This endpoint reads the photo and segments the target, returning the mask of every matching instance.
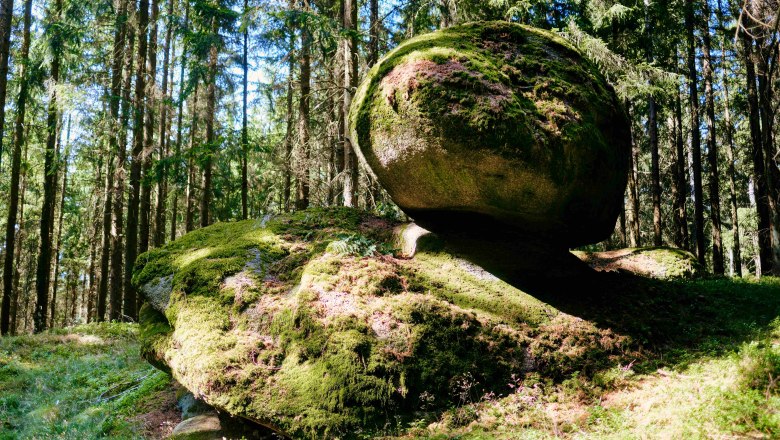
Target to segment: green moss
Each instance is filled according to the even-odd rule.
[[[213,406],[272,427],[295,438],[355,438],[389,431],[388,424],[409,420],[421,405],[434,412],[445,410],[465,399],[476,399],[486,392],[506,393],[513,374],[525,374],[531,366],[565,362],[551,355],[559,342],[574,352],[582,347],[586,354],[570,354],[562,377],[574,370],[596,369],[609,363],[614,349],[592,342],[603,333],[593,328],[569,334],[554,325],[560,312],[446,252],[439,242],[424,243],[414,259],[398,259],[375,252],[363,256],[336,252],[327,245],[344,236],[363,237],[375,247],[390,245],[394,224],[353,209],[307,211],[274,218],[264,224],[252,221],[216,225],[188,235],[162,249],[141,257],[135,282],[149,282],[172,276],[170,300],[163,310],[143,307],[141,337],[146,358],[169,371],[178,382]]]

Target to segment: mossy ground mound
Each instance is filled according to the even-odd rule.
[[[573,252],[576,256],[596,270],[601,271],[623,271],[643,276],[661,279],[692,278],[700,276],[703,272],[694,255],[688,251],[667,247],[648,247],[644,248],[632,248],[603,252]]]
[[[451,228],[473,233],[501,229],[514,231],[565,248],[604,240],[611,233],[622,203],[630,146],[629,124],[620,102],[597,68],[564,40],[548,31],[506,22],[483,22],[456,26],[414,38],[400,45],[372,68],[358,90],[350,114],[352,140],[395,203],[425,228],[441,234]]]
[[[254,220],[213,225],[139,257],[134,282],[154,298],[142,309],[142,351],[151,362],[171,372],[180,383],[212,405],[295,437],[345,437],[398,432],[399,426],[421,410],[433,415],[465,400],[490,392],[505,393],[512,379],[535,371],[549,377],[563,377],[576,371],[596,371],[611,364],[615,357],[629,350],[630,338],[567,315],[507,284],[474,265],[441,249],[422,250],[412,260],[392,257],[392,223],[351,209],[312,210],[274,218],[266,223]],[[467,391],[460,390],[464,381],[470,384]]]

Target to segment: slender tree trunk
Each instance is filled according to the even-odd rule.
[[[737,200],[735,160],[733,128],[733,123],[731,119],[730,106],[729,88],[726,69],[724,65],[722,76],[722,84],[724,104],[725,142],[727,149],[727,158],[728,160],[727,171],[729,182],[729,197],[731,212],[731,216],[733,240],[733,253],[734,269],[735,273],[738,277],[742,277],[742,270],[740,238],[740,231]]]
[[[356,207],[358,198],[357,190],[358,182],[358,173],[357,162],[350,137],[348,116],[354,93],[357,87],[358,63],[358,43],[357,39],[358,31],[358,7],[357,0],[344,0],[344,29],[350,31],[349,35],[344,38],[344,119],[343,123],[344,157],[344,201],[345,206]]]
[[[142,153],[142,173],[139,218],[139,237],[138,254],[145,253],[149,248],[152,213],[151,195],[152,189],[152,156],[155,149],[154,133],[155,125],[155,103],[157,96],[156,83],[157,61],[157,43],[159,8],[159,0],[151,0],[151,17],[149,23],[147,62],[146,102],[144,112],[144,145]],[[160,141],[159,151],[162,151],[162,137]]]
[[[710,175],[709,180],[710,213],[711,227],[711,233],[713,252],[713,273],[721,276],[724,272],[724,259],[721,232],[722,228],[721,223],[718,162],[715,120],[715,109],[713,85],[713,72],[711,56],[711,42],[709,25],[710,21],[710,10],[707,0],[702,5],[703,22],[704,26],[702,34],[702,65],[705,89],[705,106],[707,129],[707,146],[708,150],[707,155]]]
[[[123,302],[123,316],[132,319],[136,319],[136,309],[137,297],[132,282],[133,269],[138,252],[138,235],[141,175],[144,159],[144,121],[146,82],[147,33],[149,5],[148,0],[139,0],[137,35],[138,43],[135,92],[134,135],[129,181],[130,189],[128,204],[126,230],[124,293]]]
[[[54,250],[54,277],[52,283],[50,328],[54,328],[56,321],[56,302],[58,290],[60,270],[60,262],[61,260],[60,253],[62,242],[62,233],[65,207],[64,205],[67,188],[68,174],[68,158],[70,153],[68,145],[71,125],[69,116],[66,140],[66,149],[62,166],[63,181],[62,185],[62,189],[60,193],[60,204],[56,242]]]
[[[692,136],[691,145],[693,158],[692,165],[694,192],[694,213],[696,252],[699,264],[706,266],[706,245],[704,235],[704,220],[701,151],[701,143],[699,125],[699,104],[695,52],[694,27],[694,7],[693,0],[685,0],[685,24],[687,40],[687,57],[689,84],[690,115]]]
[[[171,204],[172,205],[171,228],[170,240],[174,241],[177,236],[178,199],[180,191],[181,165],[181,152],[183,124],[183,112],[184,94],[185,88],[184,84],[185,78],[185,68],[187,56],[187,50],[186,45],[183,45],[180,63],[179,94],[178,99],[177,132],[177,136],[175,148],[175,161],[172,176],[174,183],[174,187]],[[184,0],[185,7],[184,30],[187,33],[189,26],[189,10],[190,8],[189,1]]]
[[[195,194],[194,190],[195,182],[195,171],[194,154],[199,112],[198,106],[199,90],[199,85],[196,85],[193,98],[191,103],[192,107],[192,121],[190,131],[190,145],[188,157],[188,175],[186,193],[185,232],[191,232],[194,228],[194,216]]]
[[[23,171],[21,178],[21,187],[19,199],[19,225],[16,240],[17,245],[15,249],[15,267],[13,273],[13,283],[12,290],[13,294],[11,304],[11,311],[10,334],[17,334],[18,303],[20,295],[21,275],[20,265],[21,267],[22,247],[26,230],[24,214],[24,206],[27,184],[27,178],[26,171]],[[28,144],[26,140],[30,136],[23,136],[25,140],[24,143],[24,160],[27,161],[27,156]],[[29,135],[29,126],[24,129]],[[19,117],[19,113],[17,113],[17,122]]]
[[[205,227],[211,224],[210,213],[210,208],[212,196],[212,177],[213,157],[216,152],[216,140],[214,127],[216,114],[216,84],[218,53],[217,43],[213,43],[209,51],[209,56],[208,79],[206,101],[207,106],[206,125],[206,156],[203,160],[203,190],[200,209],[200,219],[201,227]],[[211,33],[215,39],[218,34],[218,28],[216,18],[212,18],[211,27]]]
[[[651,155],[651,190],[653,209],[653,223],[654,229],[653,240],[654,246],[662,246],[663,242],[662,235],[661,196],[659,154],[657,103],[654,96],[648,97],[648,132],[649,144]],[[646,56],[648,63],[653,63],[653,31],[650,4],[649,0],[644,0],[645,14],[645,27],[644,31],[646,40],[645,45]]]
[[[751,136],[753,171],[753,177],[755,188],[756,207],[758,216],[758,239],[760,262],[759,272],[763,274],[769,273],[771,261],[770,215],[768,201],[768,193],[765,172],[764,155],[762,141],[762,132],[760,122],[759,100],[757,91],[755,66],[753,58],[753,43],[749,36],[742,32],[741,36],[744,52],[744,62],[746,71],[748,111],[748,118]]]
[[[675,211],[675,237],[674,239],[676,246],[686,250],[690,249],[686,203],[688,192],[685,152],[685,148],[683,136],[684,130],[682,119],[682,107],[679,91],[675,97],[675,103],[674,116],[676,129],[674,142],[675,146],[675,150],[674,179],[678,190],[674,199]]]
[[[121,92],[122,96],[121,105],[122,115],[117,128],[117,134],[118,140],[116,158],[112,209],[111,256],[109,303],[109,320],[119,320],[122,316],[122,304],[124,285],[123,257],[124,253],[124,231],[125,179],[127,152],[127,138],[126,134],[131,110],[130,105],[130,97],[135,56],[134,57],[135,35],[133,27],[125,25],[128,43],[124,50],[124,85]]]
[[[293,167],[292,164],[293,136],[293,86],[295,66],[294,56],[295,50],[295,26],[289,25],[289,33],[288,78],[286,103],[287,109],[286,118],[286,132],[284,144],[285,161],[284,165],[285,169],[285,179],[283,193],[284,212],[288,212],[292,209],[290,201],[291,197]],[[288,9],[291,11],[295,9],[295,0],[288,0]]]
[[[298,178],[298,192],[296,209],[300,210],[308,208],[309,204],[310,182],[310,116],[311,82],[311,35],[308,25],[303,25],[301,31],[300,83],[300,88],[301,94],[299,102],[299,131],[301,155],[301,161],[300,172]],[[301,5],[303,11],[308,12],[310,8],[310,4],[309,0],[302,0]]]
[[[163,163],[162,168],[157,184],[157,200],[155,212],[156,216],[154,224],[153,245],[158,248],[165,243],[166,231],[166,205],[168,186],[168,170],[167,159],[169,152],[169,138],[168,134],[169,124],[169,104],[172,94],[172,80],[169,88],[169,72],[170,68],[173,22],[174,0],[168,0],[167,16],[168,20],[166,28],[162,78],[162,85],[160,107],[159,132],[160,158]]]
[[[629,171],[627,191],[627,199],[628,209],[627,211],[629,223],[629,239],[631,247],[637,247],[641,246],[641,241],[639,215],[638,180],[637,160],[638,154],[637,144],[631,135],[632,151],[629,157]],[[624,102],[626,112],[630,114],[630,102],[626,99]]]
[[[3,271],[3,291],[2,304],[0,308],[0,336],[8,334],[10,329],[12,297],[13,287],[16,238],[17,215],[20,210],[19,201],[22,149],[24,142],[24,127],[28,89],[28,78],[27,65],[29,61],[30,37],[32,0],[26,0],[24,8],[24,26],[22,47],[19,55],[20,63],[19,76],[20,82],[16,108],[14,139],[12,155],[10,193],[5,241],[5,255]],[[0,81],[5,82],[5,78],[0,71]],[[3,9],[4,14],[9,11]],[[0,64],[4,61],[0,60]]]
[[[378,0],[369,0],[369,14],[370,18],[369,39],[369,43],[367,63],[369,68],[373,66],[378,61],[379,51],[379,33],[380,29],[379,12],[379,4]]]
[[[241,195],[242,219],[246,220],[248,217],[248,125],[247,113],[248,107],[248,49],[249,21],[246,15],[249,13],[248,0],[244,0],[244,9],[245,19],[243,37],[243,57],[242,61],[243,71],[242,118],[242,129],[241,138],[242,146],[241,169]]]
[[[51,234],[54,212],[54,207],[57,189],[55,180],[56,174],[55,170],[57,153],[56,149],[57,133],[58,107],[56,87],[59,83],[61,49],[57,48],[50,53],[52,58],[51,65],[50,78],[51,82],[47,121],[47,136],[44,165],[43,201],[40,224],[40,242],[36,270],[36,302],[34,314],[34,332],[38,333],[46,329],[47,307],[51,273],[52,245]],[[52,22],[60,22],[62,11],[62,0],[55,0],[49,15]]]
[[[773,79],[768,60],[774,55],[764,52],[773,52],[776,48],[765,48],[766,43],[761,39],[756,39],[756,49],[758,89],[758,96],[762,130],[761,137],[764,159],[764,176],[766,183],[766,202],[769,214],[769,266],[763,273],[780,276],[780,208],[778,198],[780,194],[778,186],[780,182],[780,172],[775,164],[773,157],[776,153],[774,145],[774,129],[775,113],[773,91]]]
[[[10,39],[12,31],[13,6],[13,0],[3,0],[0,3],[0,165],[2,164],[3,144],[3,140],[5,120],[5,109],[7,90],[7,80],[9,67],[10,49]]]

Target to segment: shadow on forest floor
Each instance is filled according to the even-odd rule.
[[[594,272],[567,278],[510,280],[510,284],[565,313],[591,321],[601,328],[610,328],[614,331],[632,338],[635,342],[651,352],[646,362],[636,365],[638,369],[654,369],[661,365],[684,366],[699,357],[733,351],[740,344],[769,330],[770,324],[780,316],[780,278],[765,278],[759,281],[751,279],[705,278],[686,280],[655,280],[626,273],[602,272]]]

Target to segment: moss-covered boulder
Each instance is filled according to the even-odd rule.
[[[141,317],[143,355],[155,365],[166,370],[197,397],[220,410],[257,422],[294,438],[360,438],[372,435],[400,433],[412,420],[435,419],[440,412],[491,392],[506,393],[519,379],[532,372],[554,379],[614,366],[615,357],[625,352],[629,338],[563,313],[509,285],[433,242],[417,248],[413,258],[394,257],[393,230],[399,225],[350,209],[306,211],[267,220],[217,224],[194,232],[138,258],[134,281],[147,298]]]
[[[644,247],[642,248],[631,248],[602,252],[572,252],[576,256],[589,265],[593,269],[606,272],[615,271],[627,272],[645,277],[660,279],[697,278],[704,272],[693,253],[681,249],[668,247]]]
[[[568,43],[551,32],[506,22],[465,24],[417,37],[400,45],[371,69],[357,92],[350,114],[352,142],[396,203],[422,226],[438,233],[517,233],[564,248],[600,241],[610,236],[623,201],[630,144],[629,123],[618,99],[597,68]]]

